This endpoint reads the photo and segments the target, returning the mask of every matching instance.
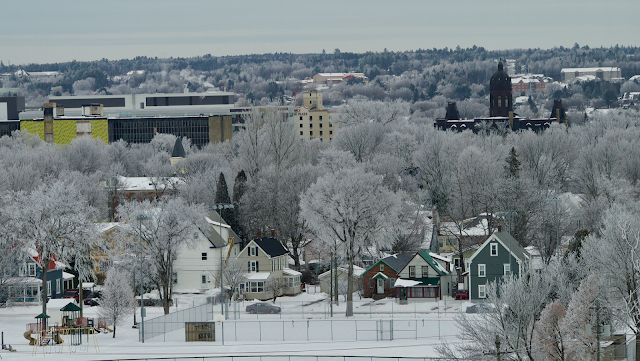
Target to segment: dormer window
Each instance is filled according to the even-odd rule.
[[[257,256],[257,247],[252,246],[248,248],[248,256]]]

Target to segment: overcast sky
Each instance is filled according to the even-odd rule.
[[[639,25],[640,0],[581,0],[577,1],[549,0],[490,0],[480,1],[440,0],[352,1],[348,0],[300,1],[270,0],[253,1],[185,0],[102,0],[62,0],[51,2],[36,0],[3,1],[0,25],[0,59],[6,64],[45,63],[75,60],[122,59],[138,56],[163,57],[186,57],[210,54],[215,56],[279,52],[308,53],[332,52],[338,47],[342,52],[397,51],[437,48],[482,46],[490,50],[520,48],[551,48],[555,46],[571,47],[576,43],[593,47],[617,45],[640,45]]]

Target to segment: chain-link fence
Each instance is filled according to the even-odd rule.
[[[327,299],[312,301],[289,301],[285,299],[276,302],[234,301],[228,302],[225,308],[225,315],[228,320],[250,321],[255,320],[261,321],[290,320],[298,320],[302,319],[311,320],[326,320],[345,315],[347,302],[342,301],[332,303]],[[368,319],[372,320],[385,318],[396,319],[418,319],[429,315],[438,316],[461,312],[462,303],[445,298],[401,305],[397,303],[395,299],[384,299],[376,301],[369,299],[353,301],[354,316],[349,319]],[[206,304],[178,311],[151,319],[145,320],[144,338],[147,339],[165,334],[183,328],[185,322],[201,322],[213,320],[215,314],[221,312],[219,308],[219,298],[210,296]]]

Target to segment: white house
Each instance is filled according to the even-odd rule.
[[[190,245],[182,245],[174,265],[174,278],[173,291],[179,293],[204,291],[219,287],[218,283],[220,271],[221,256],[224,264],[229,257],[236,257],[239,252],[240,239],[231,228],[217,213],[212,211],[205,218],[210,227],[206,229],[201,229],[195,242]]]

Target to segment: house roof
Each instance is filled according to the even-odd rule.
[[[367,269],[363,273],[367,272],[381,262],[385,263],[387,265],[393,269],[396,273],[400,272],[413,257],[413,254],[409,253],[399,253],[383,258],[376,262],[371,266]]]
[[[275,257],[283,255],[288,253],[286,249],[283,246],[280,241],[275,238],[269,237],[265,237],[261,238],[256,238],[251,241],[255,243],[270,257]]]
[[[417,255],[420,255],[437,273],[441,276],[445,275],[449,273],[449,271],[444,268],[434,260],[431,256],[430,252],[424,250],[418,252]]]
[[[214,248],[220,248],[226,246],[228,240],[224,240],[219,232],[218,226],[220,227],[228,229],[229,235],[230,238],[234,238],[238,243],[240,239],[230,226],[215,211],[210,211],[206,217],[205,215],[205,221],[212,226],[201,230],[201,231],[210,242]]]
[[[421,284],[421,282],[420,281],[408,280],[400,278],[397,278],[395,282],[394,287],[412,287]]]
[[[254,273],[249,273],[245,275],[245,278],[248,280],[266,280],[269,278],[270,274],[269,272],[252,272]]]
[[[521,261],[525,261],[531,258],[531,256],[525,249],[521,247],[518,241],[514,238],[507,232],[494,232],[482,245],[468,260],[471,263],[473,260],[485,247],[488,244],[492,241],[497,240],[505,249],[509,250],[517,259]]]
[[[379,272],[376,274],[371,278],[375,279],[379,278],[386,279],[390,278],[381,272]]]
[[[358,277],[365,273],[365,269],[355,265],[353,265],[353,276]],[[348,272],[348,268],[346,267],[338,267],[337,270],[343,273],[347,274]],[[327,276],[331,273],[331,270],[330,270],[323,273],[318,276],[319,278],[323,278]]]
[[[293,276],[301,276],[302,274],[303,273],[287,268],[285,268],[281,271],[283,271],[283,274]]]

